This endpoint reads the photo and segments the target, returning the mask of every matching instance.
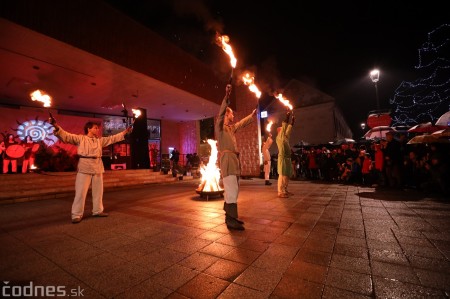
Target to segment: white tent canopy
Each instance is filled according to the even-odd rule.
[[[385,139],[386,137],[386,133],[389,132],[396,132],[395,128],[394,128],[387,126],[379,126],[372,128],[367,132],[365,133],[364,138],[367,139]]]
[[[445,113],[436,121],[435,125],[448,126],[450,126],[450,111],[449,111]]]

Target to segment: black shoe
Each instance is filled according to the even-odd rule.
[[[243,226],[243,222],[235,218],[228,216],[227,218],[226,216],[225,222],[227,226],[228,229],[237,230],[245,230],[245,227]]]
[[[228,229],[235,230],[245,230],[245,227],[234,219],[234,221],[228,221],[226,224]]]
[[[270,181],[266,180],[265,183],[265,185],[272,185],[272,183]]]

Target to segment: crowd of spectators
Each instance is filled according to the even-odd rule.
[[[450,195],[450,144],[446,143],[412,144],[407,144],[408,140],[404,134],[396,137],[388,133],[385,140],[366,141],[362,143],[345,143],[338,146],[329,145],[323,146],[310,146],[292,150],[292,161],[295,171],[293,179],[320,180],[324,181],[373,187],[383,187],[401,189],[415,189],[420,191]],[[271,172],[276,176],[276,168]],[[271,164],[276,166],[276,162]]]

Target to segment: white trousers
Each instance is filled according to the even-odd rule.
[[[83,216],[86,198],[89,187],[92,181],[92,199],[93,205],[92,214],[98,214],[104,211],[102,200],[103,196],[103,174],[86,174],[78,172],[76,177],[75,188],[75,196],[72,207],[72,218],[79,217]]]
[[[287,190],[289,180],[288,176],[279,175],[278,180],[278,193],[280,194],[289,192]]]
[[[239,184],[238,177],[235,175],[230,175],[228,176],[223,178],[224,190],[224,199],[227,204],[236,203],[237,203],[237,201],[239,190]]]
[[[270,176],[271,162],[272,161],[266,161],[263,163],[267,163],[268,164],[264,164],[264,170],[265,176],[265,180],[269,180]]]

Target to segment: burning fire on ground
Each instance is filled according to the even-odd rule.
[[[218,154],[217,145],[217,141],[209,139],[207,141],[211,148],[211,154],[208,163],[205,167],[203,164],[200,168],[201,178],[201,182],[196,190],[197,193],[201,195],[206,195],[223,194],[224,190],[220,187],[219,183],[220,177],[220,169],[216,166]]]

